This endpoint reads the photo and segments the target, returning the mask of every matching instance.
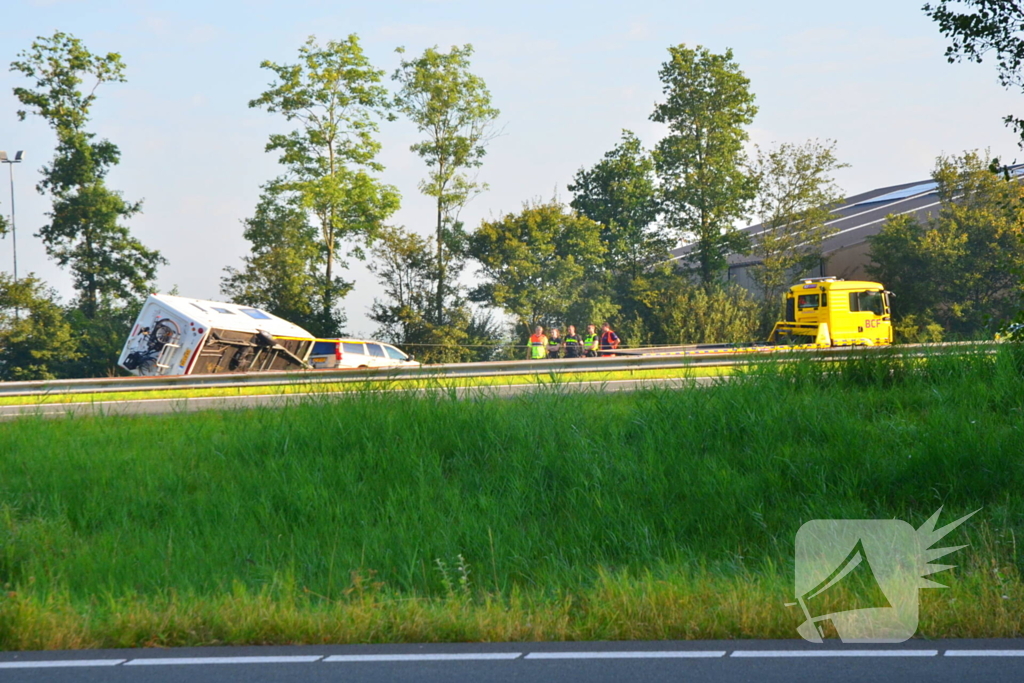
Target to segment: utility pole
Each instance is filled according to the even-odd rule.
[[[19,151],[15,152],[14,158],[10,159],[5,151],[0,151],[0,163],[8,164],[9,168],[11,205],[11,229],[13,253],[13,269],[14,283],[18,284],[17,255],[15,209],[14,184],[13,175],[13,164],[22,162],[24,157],[24,151]]]

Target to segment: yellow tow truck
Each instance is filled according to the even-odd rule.
[[[880,283],[863,281],[848,281],[831,277],[803,278],[785,294],[785,320],[776,324],[769,338],[769,344],[812,347],[865,346],[891,345],[893,338],[889,300],[890,293]]]

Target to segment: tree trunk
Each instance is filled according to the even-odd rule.
[[[438,268],[437,277],[438,277],[435,304],[434,321],[437,326],[442,324],[444,300],[444,284],[446,273],[443,250],[443,224],[442,201],[439,196],[437,204],[437,264]]]

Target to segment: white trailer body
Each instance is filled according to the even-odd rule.
[[[147,298],[120,356],[119,365],[135,375],[164,376],[215,373],[301,369],[307,366],[306,361],[313,346],[314,336],[300,327],[264,311],[252,307],[167,295],[152,294]]]

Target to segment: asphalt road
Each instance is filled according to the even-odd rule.
[[[190,412],[205,410],[224,410],[260,407],[282,407],[304,401],[317,400],[342,400],[353,397],[357,393],[343,392],[328,394],[321,393],[224,397],[162,399],[149,399],[126,401],[99,401],[84,403],[0,406],[0,420],[32,415],[49,418],[88,415],[143,415]],[[658,379],[619,380],[599,382],[567,382],[556,386],[558,391],[599,391],[604,392],[633,391],[643,388],[677,388],[706,385],[717,378],[705,377],[689,379],[670,378]],[[552,390],[554,385],[512,384],[462,387],[453,390],[458,397],[466,399],[484,397],[510,397],[537,390]],[[423,394],[430,390],[399,390],[403,393]]]
[[[1024,640],[970,640],[912,641],[898,645],[851,646],[838,643],[815,646],[799,640],[785,641],[701,641],[319,646],[106,650],[58,652],[0,653],[0,681],[7,683],[66,682],[171,683],[244,682],[248,683],[337,682],[389,683],[394,682],[440,683],[457,682],[619,682],[640,683],[669,681],[738,683],[752,681],[771,683],[870,681],[876,683],[1024,681]]]

